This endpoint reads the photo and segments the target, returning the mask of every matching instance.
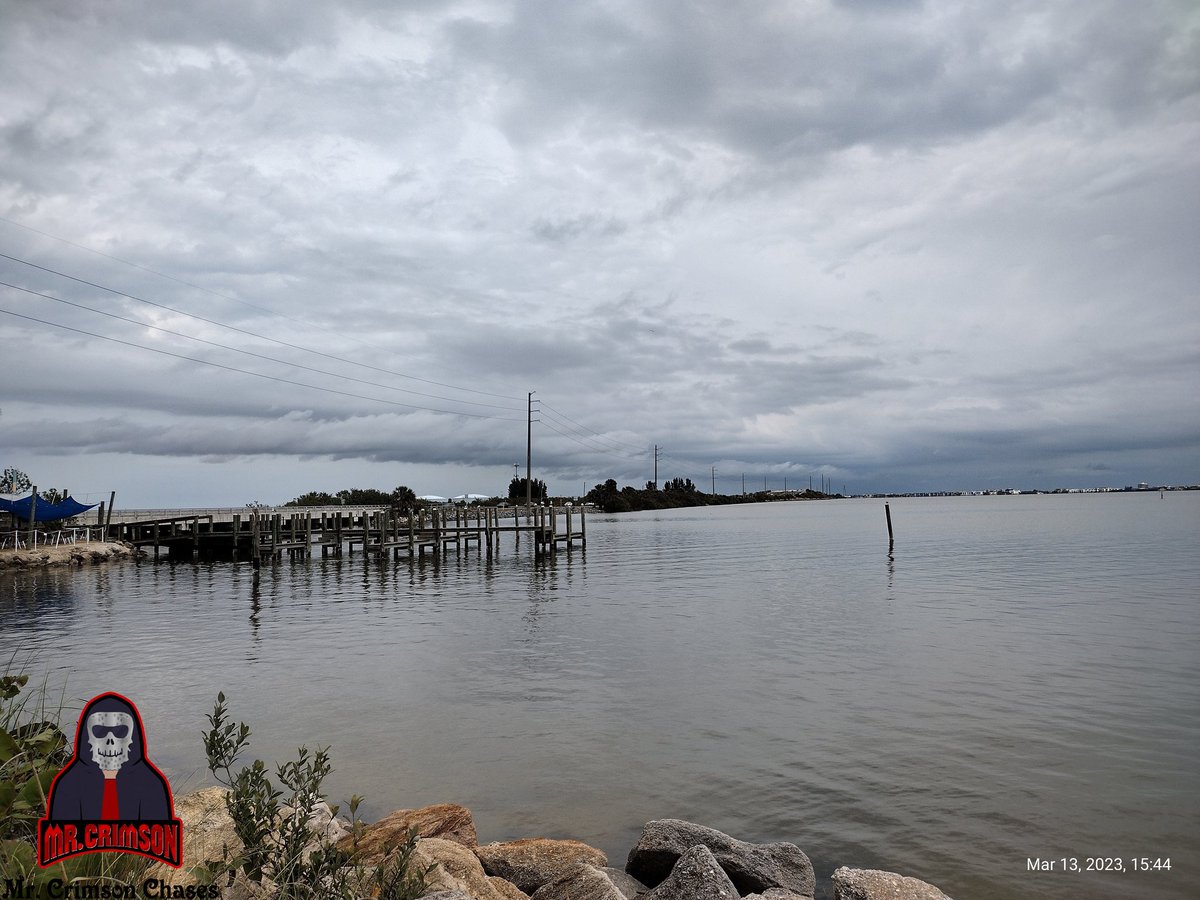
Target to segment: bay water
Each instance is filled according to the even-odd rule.
[[[588,517],[588,548],[540,560],[508,539],[492,559],[474,550],[421,560],[315,559],[266,565],[152,563],[0,574],[0,657],[62,691],[73,708],[110,689],[134,699],[147,725],[149,757],[169,776],[176,795],[209,783],[200,737],[218,690],[253,731],[250,752],[271,762],[291,759],[299,745],[330,746],[335,768],[327,783],[333,801],[363,793],[365,819],[440,801],[470,807],[482,841],[538,836],[578,838],[604,850],[619,867],[647,820],[674,816],[714,827],[746,841],[793,841],[813,859],[822,896],[836,865],[886,869],[927,879],[956,898],[1195,898],[1200,863],[1200,492],[1134,493],[892,499],[897,545],[889,556],[882,500],[788,502]],[[1087,872],[1094,859],[1119,860],[1124,871]],[[1172,868],[1133,872],[1136,861],[1168,859]]]

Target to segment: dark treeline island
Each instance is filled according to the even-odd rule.
[[[630,486],[618,487],[616,480],[611,478],[595,486],[581,499],[608,513],[688,507],[797,500],[841,499],[842,494],[827,494],[810,488],[805,490],[767,490],[731,495],[702,492],[689,478],[673,478],[659,487],[652,481],[640,489]],[[283,504],[290,507],[369,504],[390,506],[400,509],[416,509],[437,504],[417,498],[412,490],[405,486],[399,486],[390,492],[367,488],[354,488],[331,493],[312,491]],[[507,499],[498,496],[458,501],[464,504],[477,506],[520,505],[526,500],[526,479],[514,477],[508,486]],[[530,495],[534,502],[560,504],[574,502],[576,498],[550,496],[545,481],[533,479]]]
[[[836,498],[842,495],[831,495],[809,489],[802,491],[767,491],[730,495],[701,492],[689,478],[674,478],[664,483],[661,490],[651,481],[642,489],[626,486],[619,489],[614,478],[596,486],[583,498],[605,512],[619,512],[742,503],[770,502],[789,500],[815,500]]]

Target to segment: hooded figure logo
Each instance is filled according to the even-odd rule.
[[[108,850],[141,853],[178,866],[178,856],[171,860],[172,847],[178,847],[180,825],[174,816],[169,782],[146,756],[145,730],[135,705],[121,695],[109,692],[93,698],[82,710],[76,732],[73,758],[54,779],[48,798],[46,818],[39,823],[39,834],[46,833],[58,843],[39,844],[41,865],[78,853]]]
[[[139,715],[133,704],[117,694],[107,693],[95,698],[84,708],[76,734],[74,759],[57,777],[52,787],[48,807],[50,820],[168,820],[174,811],[166,778],[145,758],[145,738]],[[116,810],[105,809],[105,794],[116,797]]]

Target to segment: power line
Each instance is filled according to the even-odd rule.
[[[274,309],[245,301],[183,279],[95,249],[29,226],[0,215],[1,221],[82,250],[211,295],[309,328],[325,331],[325,327],[310,321],[285,314]],[[511,400],[520,400],[515,396],[503,395],[431,381],[415,376],[388,372],[404,377],[456,390],[486,395]],[[345,335],[351,340],[361,345],[388,353],[393,351],[351,336]],[[342,361],[358,365],[364,364],[336,357]],[[18,262],[26,262],[14,257],[6,257]]]
[[[314,323],[287,315],[271,308],[257,305],[171,275],[111,254],[106,253],[15,221],[6,217],[0,216],[0,220],[37,234],[79,249],[145,272],[212,295],[216,297],[300,324],[314,328],[321,327]]]
[[[564,431],[552,426],[547,420],[545,424],[557,433],[576,442],[600,451],[623,457],[634,458],[644,455],[647,451],[641,447],[631,453],[622,448],[630,446],[619,442],[610,442],[611,445],[600,443],[600,438],[590,437],[577,429],[572,429],[569,425],[565,426],[568,430]],[[563,424],[560,420],[559,424]]]
[[[463,392],[509,400],[519,398],[432,380],[368,364],[279,339],[170,306],[1,252],[0,257],[83,285],[220,328],[280,346],[381,373]],[[1,281],[2,286],[137,326],[184,338],[224,350],[350,382],[453,403],[517,412],[515,407],[464,400],[400,388],[321,369],[186,334]],[[233,372],[342,396],[441,414],[519,422],[516,418],[443,409],[393,401],[283,378],[142,345],[0,308],[5,314],[103,340]],[[646,453],[645,449],[594,430],[543,402],[541,408],[567,430],[563,430],[548,421],[540,421],[553,432],[590,450],[623,459],[638,459]],[[317,327],[311,323],[212,290],[38,230],[0,216],[3,221],[72,246],[247,307],[310,327]],[[634,452],[625,452],[615,448],[625,448]]]
[[[41,292],[0,281],[0,285],[110,318],[233,352],[327,376],[388,390],[456,403],[499,409],[516,411],[517,408],[451,398],[401,388],[320,369],[208,340],[81,304]]]
[[[571,423],[575,425],[584,432],[587,432],[603,440],[606,440],[618,445],[643,453],[645,452],[645,447],[633,445],[610,437],[587,427],[566,415],[556,410],[543,401],[542,405],[544,409],[548,411],[559,419]]]
[[[142,303],[199,321],[272,343],[340,362],[399,377],[460,391],[511,400],[520,399],[515,397],[439,382],[371,365],[284,341],[191,313],[59,271],[23,259],[0,253],[0,257],[60,277]]]
[[[243,369],[158,348],[148,347],[124,340],[45,320],[0,308],[0,313],[18,318],[118,344],[220,369],[331,394],[411,409],[449,415],[507,421],[522,421],[516,418],[458,411],[453,411],[421,406],[348,392]]]
[[[511,400],[519,398],[444,383],[374,366],[275,338],[176,308],[8,254],[0,253],[0,257],[84,285],[198,321],[281,346],[382,373],[460,391]],[[131,324],[275,363],[364,385],[460,404],[515,411],[515,407],[464,400],[400,388],[333,372],[193,336],[1,281],[3,286]],[[563,430],[548,422],[541,422],[554,432],[590,450],[625,459],[635,459],[645,453],[644,449],[593,430],[567,415],[543,403],[542,407],[568,431]],[[151,269],[0,217],[4,221],[78,248],[242,305],[306,325],[312,324],[245,302]],[[194,357],[167,353],[186,360],[321,390],[329,389],[229,366],[224,366]],[[30,320],[142,349],[166,352],[31,317],[23,317]],[[409,404],[397,404],[407,407],[452,415],[457,414],[488,418],[508,418],[468,413]],[[347,392],[336,392],[368,400],[380,399]],[[615,448],[625,448],[635,452],[629,453]],[[4,309],[10,315],[21,315]]]
[[[561,436],[583,446],[587,449],[597,452],[626,459],[633,459],[638,458],[634,455],[620,452],[607,447],[592,445],[585,443],[586,438],[580,438],[559,429],[549,422],[541,419],[540,423]]]

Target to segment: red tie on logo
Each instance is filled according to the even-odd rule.
[[[118,803],[116,779],[104,778],[104,790],[102,802],[101,818],[104,820],[115,820],[119,819],[119,808]]]

